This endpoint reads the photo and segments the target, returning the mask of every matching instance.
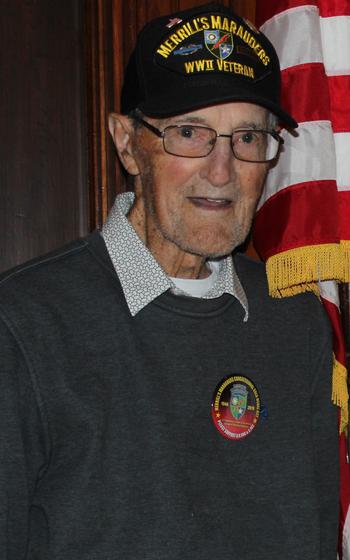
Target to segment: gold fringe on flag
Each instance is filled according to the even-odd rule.
[[[347,369],[341,363],[336,360],[335,356],[333,356],[333,368],[332,391],[332,400],[335,405],[339,406],[341,410],[339,431],[342,433],[348,425],[348,401],[349,399],[347,383]]]
[[[318,294],[318,281],[325,280],[342,280],[342,269],[340,255],[340,248],[339,244],[321,244],[296,248],[276,254],[271,257],[267,260],[266,267],[269,286],[269,292],[272,297],[283,297],[295,295],[302,292],[308,291],[312,291]]]
[[[343,270],[342,281],[346,283],[350,283],[350,241],[348,240],[341,240],[340,243],[341,259]]]
[[[325,244],[314,246],[306,246],[275,254],[267,260],[266,267],[270,296],[278,298],[292,296],[309,290],[319,296],[318,282],[324,280],[336,280],[350,283],[350,241],[342,241],[341,244]],[[334,404],[340,407],[340,434],[344,431],[348,424],[348,399],[347,372],[346,367],[339,362],[333,357],[332,400]]]

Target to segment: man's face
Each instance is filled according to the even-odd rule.
[[[233,155],[229,138],[218,138],[214,149],[208,156],[200,158],[189,158],[170,155],[164,151],[162,140],[142,126],[135,133],[134,152],[139,171],[136,186],[136,212],[131,213],[131,220],[160,264],[167,270],[167,263],[177,253],[198,256],[202,258],[219,257],[231,253],[233,249],[243,242],[248,234],[267,170],[267,164],[238,161]],[[254,104],[236,102],[206,108],[172,118],[159,120],[147,118],[148,122],[162,130],[171,124],[197,124],[213,128],[220,134],[231,134],[233,130],[240,128],[266,128],[267,110]]]

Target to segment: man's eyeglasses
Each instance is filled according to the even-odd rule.
[[[190,158],[199,158],[208,156],[213,150],[218,138],[230,138],[232,150],[235,157],[241,161],[259,163],[265,163],[274,160],[277,156],[284,141],[276,131],[271,131],[260,129],[253,129],[245,128],[234,130],[232,134],[218,134],[214,129],[203,126],[189,124],[183,125],[173,125],[167,126],[164,130],[160,130],[141,118],[137,116],[135,120],[162,139],[164,150],[171,155]]]

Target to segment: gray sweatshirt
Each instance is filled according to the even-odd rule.
[[[331,404],[331,339],[329,323],[318,300],[311,293],[275,301],[268,296],[263,266],[237,254],[234,264],[249,299],[249,321],[243,322],[244,311],[235,298],[226,295],[210,301],[164,294],[132,318],[102,238],[96,233],[57,252],[20,267],[4,276],[0,285],[0,558],[6,560],[300,560],[336,560],[338,508],[337,411]],[[238,441],[224,437],[213,420],[212,405],[222,380],[236,375],[251,381],[259,396],[260,414],[252,431]]]

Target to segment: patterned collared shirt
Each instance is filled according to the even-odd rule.
[[[111,259],[120,281],[130,312],[134,316],[147,305],[163,293],[170,289],[178,294],[179,290],[166,274],[139,237],[128,220],[127,215],[134,201],[134,193],[128,192],[118,195],[101,232]],[[217,298],[226,293],[231,294],[240,302],[245,312],[244,322],[248,319],[248,304],[246,295],[234,268],[232,256],[220,259],[218,273],[214,284],[202,298],[207,299]],[[182,291],[183,295],[190,295]]]

